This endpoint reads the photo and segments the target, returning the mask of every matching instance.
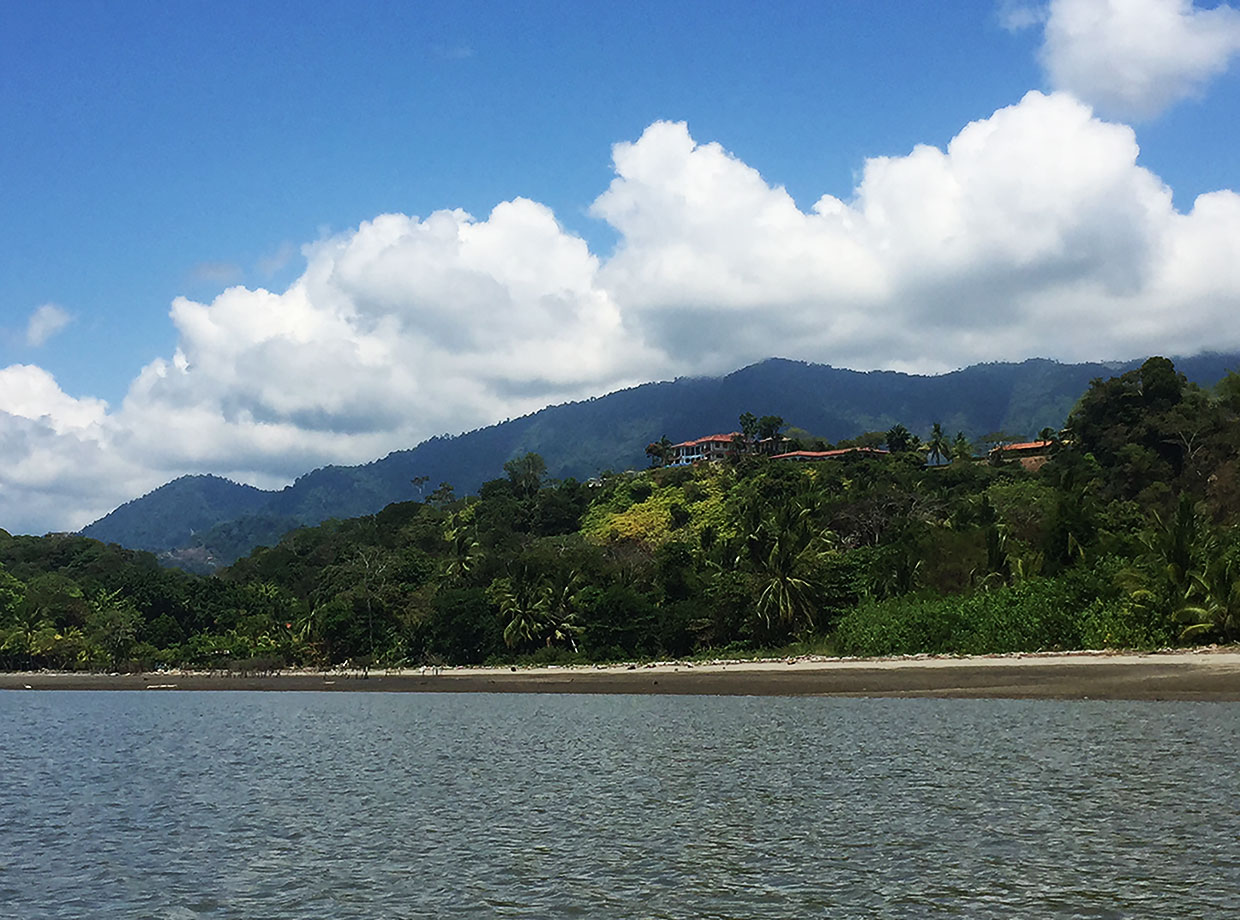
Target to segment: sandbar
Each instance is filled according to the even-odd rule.
[[[265,674],[173,670],[139,674],[60,672],[0,673],[0,690],[103,690],[200,691],[223,690],[354,692],[462,692],[887,697],[1240,701],[1240,649],[1233,647],[1145,653],[1077,652],[960,657],[954,656],[912,656],[878,659],[841,659],[813,656],[757,661],[671,661],[646,664],[524,668],[371,669],[367,672],[345,669],[325,671],[287,670]]]

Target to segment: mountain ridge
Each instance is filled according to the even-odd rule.
[[[424,498],[439,482],[449,481],[460,495],[471,493],[487,480],[500,476],[505,461],[530,451],[543,455],[551,478],[586,478],[602,471],[646,466],[645,445],[665,435],[675,441],[735,428],[739,413],[775,414],[825,440],[834,441],[901,424],[922,435],[937,421],[950,433],[961,431],[971,437],[998,430],[1030,435],[1045,427],[1059,428],[1090,380],[1137,367],[1143,360],[1066,364],[1045,358],[979,364],[934,376],[885,370],[859,371],[772,357],[719,377],[686,377],[646,383],[583,400],[546,407],[520,417],[452,436],[438,436],[361,465],[327,465],[303,474],[282,490],[264,491],[215,476],[183,476],[119,507],[81,530],[88,537],[167,554],[193,547],[191,567],[227,562],[297,526],[374,513],[393,501]],[[1209,387],[1240,362],[1240,355],[1210,353],[1175,361],[1189,379]],[[419,490],[411,481],[421,475],[429,479]]]
[[[82,530],[83,535],[95,536],[88,531],[107,520],[109,527],[128,529],[128,541],[104,540],[124,544],[127,548],[154,551],[167,550],[170,538],[188,542],[198,533],[208,530],[221,521],[221,505],[226,509],[239,509],[241,513],[259,510],[272,492],[212,474],[185,474],[119,506],[107,515]]]

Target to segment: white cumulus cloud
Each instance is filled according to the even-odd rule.
[[[12,532],[41,531],[75,528],[116,506],[118,496],[133,496],[151,477],[151,472],[117,446],[118,433],[104,401],[89,397],[75,398],[62,391],[51,374],[34,365],[14,365],[0,369],[0,526]]]
[[[1177,101],[1199,95],[1210,80],[1225,71],[1240,48],[1240,11],[1223,3],[1212,8],[1196,7],[1192,0],[1051,0],[1040,59],[1054,88],[1067,90],[1094,105],[1105,114],[1131,118],[1151,118]]]
[[[520,199],[497,206],[482,222],[461,211],[440,211],[424,219],[396,214],[381,215],[349,233],[306,247],[306,272],[283,293],[232,287],[208,304],[178,298],[170,311],[181,343],[173,360],[156,360],[134,381],[120,414],[143,422],[132,427],[148,453],[172,465],[208,459],[213,463],[243,462],[260,471],[288,470],[287,455],[303,461],[356,461],[439,432],[453,432],[557,401],[593,393],[630,377],[642,350],[626,340],[617,306],[596,283],[597,261],[583,241],[564,232],[546,206]]]
[[[714,372],[775,353],[866,367],[941,369],[974,361],[1051,354],[1070,359],[1122,355],[1164,348],[1187,316],[1225,317],[1240,289],[1225,259],[1240,257],[1240,236],[1224,227],[1237,217],[1230,192],[1212,203],[1212,237],[1198,230],[1207,220],[1197,213],[1176,214],[1168,187],[1136,162],[1139,149],[1130,127],[1101,121],[1071,95],[1030,93],[1019,103],[967,126],[943,150],[921,145],[905,156],[870,159],[848,201],[825,195],[806,214],[788,195],[715,144],[696,145],[684,124],[653,124],[636,143],[615,147],[616,179],[594,205],[594,213],[617,227],[622,243],[599,275],[648,345],[674,357],[678,365]],[[1226,280],[1185,277],[1167,285],[1166,274],[1213,253]],[[1175,241],[1190,229],[1204,247],[1199,255],[1182,250]],[[1149,326],[1131,326],[1133,315],[1153,313]],[[1187,311],[1179,318],[1167,311],[1175,304]],[[1224,322],[1224,337],[1240,342]]]
[[[28,319],[25,335],[26,344],[31,347],[37,347],[41,346],[72,322],[70,314],[62,308],[52,303],[46,303],[36,308]]]

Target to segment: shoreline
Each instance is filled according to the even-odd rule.
[[[1144,653],[1120,652],[1027,653],[973,657],[937,656],[867,659],[845,659],[810,656],[782,659],[520,668],[461,667],[432,670],[311,671],[291,670],[256,675],[180,670],[130,674],[63,672],[0,672],[0,690],[106,690],[396,692],[473,692],[938,698],[1172,700],[1240,701],[1240,650],[1233,648]]]

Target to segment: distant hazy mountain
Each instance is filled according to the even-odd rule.
[[[919,376],[887,371],[860,372],[773,358],[720,378],[686,378],[640,386],[585,401],[561,405],[454,437],[435,438],[361,466],[329,466],[310,472],[282,491],[266,492],[210,476],[183,477],[125,505],[82,530],[88,537],[162,552],[197,546],[184,560],[198,565],[227,562],[299,525],[372,513],[392,502],[422,497],[442,481],[450,482],[460,496],[501,475],[503,462],[531,450],[543,455],[552,478],[587,478],[601,471],[646,467],[645,445],[665,435],[674,441],[735,429],[741,412],[776,415],[831,442],[900,423],[922,436],[938,421],[950,435],[961,430],[971,437],[998,430],[1030,436],[1045,427],[1058,428],[1093,378],[1110,376],[1140,365],[1140,361],[1108,364],[1063,364],[1043,359],[978,365],[939,376]],[[1210,387],[1231,368],[1240,368],[1240,355],[1207,355],[1175,361],[1190,379]],[[410,480],[421,475],[430,479],[420,493]]]

